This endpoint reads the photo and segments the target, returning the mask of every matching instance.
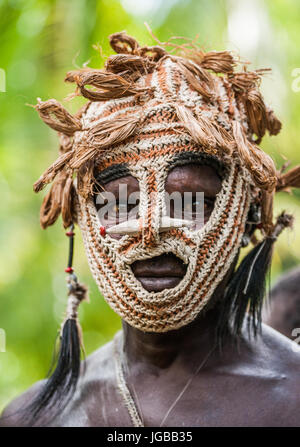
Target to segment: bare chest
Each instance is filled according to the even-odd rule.
[[[287,425],[290,410],[288,400],[283,400],[279,398],[284,394],[284,379],[277,375],[271,377],[245,374],[219,373],[212,374],[207,372],[192,378],[178,376],[172,380],[168,375],[160,377],[148,376],[127,381],[128,394],[124,395],[116,382],[102,383],[93,383],[91,389],[84,391],[85,399],[72,406],[60,424],[66,426],[104,426],[108,427],[123,426],[133,426],[135,418],[131,415],[136,412],[144,426],[158,427],[163,426],[189,427],[196,426],[274,426]]]

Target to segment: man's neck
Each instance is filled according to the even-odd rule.
[[[124,352],[130,364],[144,364],[146,368],[150,366],[161,369],[167,368],[179,357],[192,360],[195,358],[199,360],[207,354],[209,350],[213,348],[215,344],[215,331],[218,315],[217,311],[214,309],[205,314],[204,316],[200,315],[192,323],[177,330],[170,331],[163,333],[156,333],[144,332],[129,325],[124,321],[122,322],[123,328],[123,346]]]

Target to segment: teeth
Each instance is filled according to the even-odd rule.
[[[123,222],[119,224],[106,229],[106,234],[129,234],[136,233],[142,230],[142,219],[135,219],[129,221]],[[160,223],[159,230],[161,232],[169,230],[173,228],[177,228],[185,226],[189,227],[194,225],[194,221],[185,220],[181,219],[175,219],[168,216],[163,216]]]

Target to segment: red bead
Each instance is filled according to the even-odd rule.
[[[257,230],[258,229],[262,229],[263,228],[263,224],[261,223],[260,223],[256,225]]]
[[[66,231],[66,236],[71,237],[75,235],[75,233],[71,231],[67,232]]]
[[[67,267],[65,270],[66,273],[73,273],[73,268],[71,267]]]
[[[101,236],[105,236],[106,234],[106,230],[104,226],[101,226],[100,229],[100,234]]]

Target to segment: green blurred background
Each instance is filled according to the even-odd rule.
[[[0,411],[9,401],[36,381],[44,377],[50,364],[55,337],[64,313],[66,302],[65,272],[68,242],[60,221],[46,231],[41,230],[39,223],[39,209],[44,193],[36,196],[32,190],[32,184],[56,157],[58,145],[55,133],[42,123],[35,111],[25,104],[35,104],[38,96],[44,100],[54,97],[63,102],[70,111],[75,112],[82,103],[82,97],[67,103],[64,99],[74,88],[63,83],[65,72],[86,63],[94,67],[102,67],[104,59],[92,47],[93,43],[101,45],[105,56],[110,54],[107,36],[114,32],[125,30],[144,44],[154,44],[143,23],[147,21],[158,38],[162,41],[173,35],[191,37],[197,35],[205,50],[225,48],[240,52],[242,56],[253,63],[251,68],[271,67],[274,71],[264,79],[262,86],[264,95],[285,125],[279,137],[266,137],[262,145],[281,167],[286,157],[294,165],[300,162],[300,141],[298,129],[300,118],[300,92],[295,91],[300,83],[293,88],[293,69],[300,67],[300,5],[299,0],[209,0],[55,0],[14,0],[0,1],[0,32],[1,38],[0,67],[6,73],[6,92],[0,92],[0,166],[1,210],[0,233],[1,252],[0,265],[0,327],[6,331],[6,352],[0,352]],[[114,314],[99,293],[89,273],[80,236],[76,237],[75,267],[80,279],[89,285],[91,302],[81,304],[80,315],[87,355],[109,340],[121,325],[119,317]],[[296,216],[295,229],[281,236],[276,248],[272,269],[272,282],[284,271],[298,264],[300,259],[300,194],[296,190],[292,196],[282,192],[276,200],[276,211],[285,208]]]

